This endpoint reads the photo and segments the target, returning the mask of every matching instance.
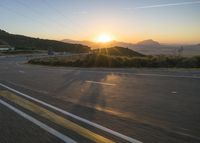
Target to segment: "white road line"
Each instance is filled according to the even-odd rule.
[[[164,77],[177,78],[189,78],[200,79],[200,76],[189,76],[179,75],[181,76],[177,75],[171,75],[157,74],[136,74],[134,75],[143,76],[149,76],[160,77]]]
[[[25,72],[21,70],[19,70],[19,74],[20,73],[24,74]]]
[[[177,92],[175,91],[170,92],[173,94],[177,94]]]
[[[88,120],[73,114],[57,107],[42,101],[28,95],[16,90],[1,83],[0,82],[0,86],[1,86],[11,91],[21,95],[22,96],[34,101],[41,104],[45,106],[53,109],[62,113],[75,119],[92,126],[108,133],[125,140],[130,142],[133,143],[143,143],[137,140],[122,134],[118,132],[112,130],[96,123],[92,122]]]
[[[45,124],[29,115],[23,112],[11,105],[7,103],[0,99],[0,104],[4,105],[5,106],[21,116],[33,123],[41,128],[46,131],[60,139],[66,143],[77,143],[77,142],[61,133]]]
[[[117,84],[108,83],[102,82],[90,81],[85,81],[85,82],[98,84],[107,85],[111,86],[115,86]]]

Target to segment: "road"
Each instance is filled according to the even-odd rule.
[[[139,69],[121,69],[89,68],[53,67],[31,65],[26,64],[27,57],[23,56],[16,56],[12,57],[0,57],[0,99],[3,103],[0,104],[0,143],[33,142],[67,142],[64,137],[72,141],[84,143],[95,142],[117,142],[121,143],[125,142],[163,143],[190,143],[200,142],[200,70],[196,69],[147,69],[143,68]],[[32,118],[38,121],[40,124],[33,123]],[[52,133],[50,129],[57,131]],[[46,128],[42,127],[43,123]]]

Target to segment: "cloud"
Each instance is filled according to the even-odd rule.
[[[188,5],[196,4],[200,4],[200,1],[195,1],[191,2],[188,2],[174,3],[163,4],[155,5],[143,6],[132,8],[135,9],[145,9],[154,8],[169,7],[175,6]]]

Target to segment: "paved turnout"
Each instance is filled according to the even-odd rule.
[[[177,143],[200,142],[200,82],[200,70],[182,69],[128,69],[82,68],[49,67],[24,64],[27,60],[26,56],[0,57],[0,138],[0,142],[6,143],[23,142],[79,142],[83,143],[98,142],[114,142],[125,143],[130,142],[165,143]]]

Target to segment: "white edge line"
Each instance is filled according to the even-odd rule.
[[[106,85],[115,86],[117,84],[108,83],[102,82],[90,81],[89,82],[88,80],[84,82],[99,84]]]
[[[0,82],[0,86],[1,86],[20,95],[32,100],[45,106],[51,108],[64,114],[80,121],[97,128],[106,132],[120,138],[130,142],[133,143],[142,143],[142,142],[127,136],[120,133],[112,130],[96,123],[92,122],[88,120],[73,114],[64,110],[49,104],[37,99],[26,94],[20,92],[16,90],[1,83]]]
[[[178,78],[187,78],[200,79],[200,77],[198,76],[186,76],[182,75],[184,76],[179,75],[181,76],[175,75],[169,75],[155,74],[136,74],[134,75],[143,76],[148,76],[161,77],[165,77]]]
[[[67,143],[77,143],[77,142],[68,137],[54,129],[45,124],[38,120],[23,112],[9,104],[0,99],[0,103],[13,111],[26,119],[30,121],[44,130],[55,136],[60,139]]]

